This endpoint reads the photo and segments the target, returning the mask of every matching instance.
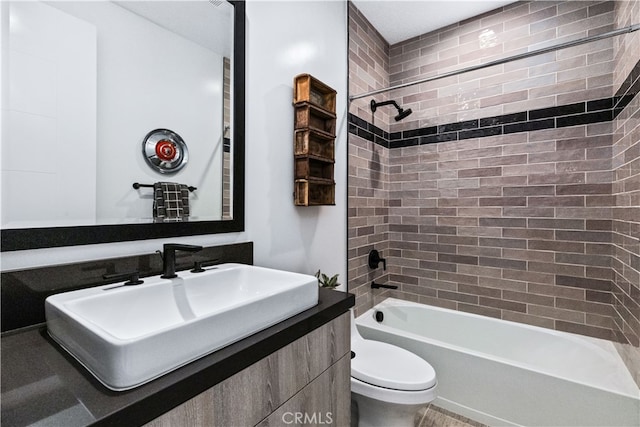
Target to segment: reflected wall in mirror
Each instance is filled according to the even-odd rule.
[[[2,31],[2,250],[10,250],[237,231],[243,230],[244,96],[244,2],[202,1],[29,1],[1,2]],[[170,129],[182,137],[189,150],[189,163],[177,172],[163,175],[149,167],[142,153],[143,138],[153,129]],[[154,204],[160,193],[149,187],[133,188],[133,183],[148,184],[167,181],[197,188],[184,201],[190,211],[185,223],[154,223]]]

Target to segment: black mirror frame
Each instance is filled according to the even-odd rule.
[[[245,181],[244,170],[245,150],[245,1],[229,1],[234,7],[234,33],[233,94],[233,214],[231,220],[185,222],[181,223],[161,223],[114,225],[81,226],[13,229],[1,230],[1,252],[10,251],[129,241],[236,232],[244,231],[245,209],[245,197],[244,193]]]

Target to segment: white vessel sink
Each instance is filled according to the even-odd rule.
[[[239,264],[221,264],[202,273],[180,272],[175,279],[145,278],[143,284],[130,286],[114,284],[57,294],[47,298],[44,304],[49,335],[69,352],[108,388],[119,391],[136,387],[205,355],[295,315],[318,304],[318,281],[312,276]]]

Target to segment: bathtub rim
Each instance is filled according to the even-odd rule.
[[[557,378],[580,385],[600,389],[615,394],[640,401],[640,387],[636,386],[631,374],[613,345],[610,341],[567,332],[554,330],[537,326],[470,313],[411,301],[401,300],[396,298],[388,297],[354,319],[356,326],[363,325],[389,333],[395,333],[399,331],[402,336],[421,341],[427,341],[432,344],[441,346],[450,350],[470,354],[474,356],[497,361],[522,369],[530,370],[539,374]],[[609,387],[578,380],[562,375],[542,370],[530,364],[523,363],[502,357],[448,343],[382,324],[376,322],[373,314],[376,310],[390,306],[394,307],[403,306],[425,307],[428,309],[458,315],[465,317],[480,319],[484,321],[497,322],[506,322],[514,326],[537,331],[564,338],[569,338],[582,344],[585,342],[599,351],[616,358],[616,362],[621,364],[629,378],[630,384],[635,386],[634,390],[635,394],[628,390],[617,390]],[[611,347],[610,351],[604,350],[603,346]]]

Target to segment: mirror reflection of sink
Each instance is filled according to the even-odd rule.
[[[284,320],[318,304],[318,280],[313,276],[239,264],[223,264],[202,273],[180,272],[178,278],[162,279],[156,276],[144,279],[144,284],[132,286],[107,285],[53,295],[46,299],[45,306],[48,331],[51,337],[70,353],[107,387],[113,390],[125,390],[136,387],[216,350]]]

